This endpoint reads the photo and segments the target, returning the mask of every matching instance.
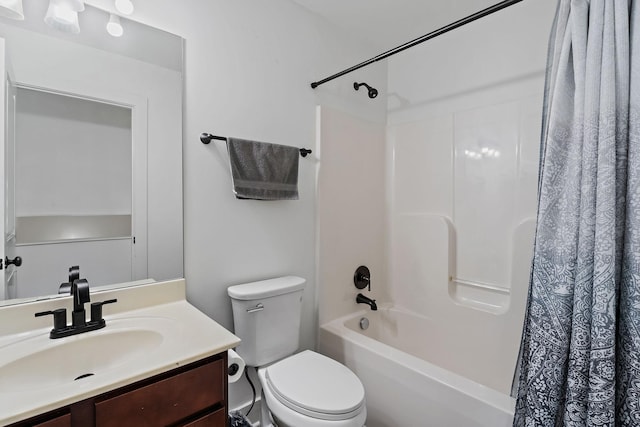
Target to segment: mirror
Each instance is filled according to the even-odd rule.
[[[92,287],[147,279],[166,280],[183,276],[182,177],[182,136],[183,38],[121,17],[124,35],[114,38],[105,31],[110,13],[88,5],[79,15],[80,34],[63,33],[48,27],[43,21],[49,0],[31,0],[24,2],[25,21],[0,18],[0,36],[4,39],[7,75],[5,127],[5,193],[4,225],[6,262],[21,257],[22,265],[5,267],[4,304],[44,297],[56,297],[60,284],[67,281],[69,267],[80,265],[80,276],[87,279]]]

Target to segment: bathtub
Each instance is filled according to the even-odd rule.
[[[355,372],[364,384],[368,410],[367,427],[506,427],[512,425],[515,400],[508,395],[507,385],[511,367],[505,368],[500,349],[487,353],[481,347],[465,348],[461,341],[474,343],[472,337],[468,340],[451,333],[451,328],[445,336],[433,319],[390,306],[383,306],[377,311],[362,311],[330,322],[320,327],[319,342],[320,352],[343,363]],[[369,326],[365,331],[360,328],[361,318],[367,318]],[[488,357],[491,361],[484,366],[476,358]]]

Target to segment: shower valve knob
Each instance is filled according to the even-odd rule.
[[[370,277],[370,273],[369,269],[365,266],[361,266],[356,269],[354,276],[354,283],[357,289],[362,289],[366,288],[370,291],[371,282]]]

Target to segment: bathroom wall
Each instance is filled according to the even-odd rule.
[[[352,312],[358,307],[355,301],[358,292],[381,301],[389,301],[388,288],[386,281],[385,239],[386,209],[385,186],[385,123],[364,118],[336,109],[324,106],[318,108],[318,139],[320,146],[320,159],[318,177],[318,212],[317,216],[318,238],[317,262],[319,290],[319,325]],[[371,273],[371,292],[366,289],[359,291],[354,285],[354,272],[359,265],[366,265]],[[385,101],[376,98],[372,103]]]
[[[424,43],[389,59],[389,85],[388,92],[390,113],[412,110],[420,106],[434,106],[438,100],[446,100],[458,95],[474,93],[482,89],[498,89],[508,83],[532,77],[540,76],[546,65],[547,44],[557,0],[538,0],[521,2]]]
[[[389,60],[387,179],[390,191],[389,229],[389,292],[394,303],[415,312],[438,319],[444,332],[463,326],[465,334],[453,334],[451,338],[473,342],[477,350],[471,360],[475,368],[495,372],[495,388],[506,393],[509,389],[519,344],[535,225],[537,176],[546,48],[555,9],[555,1],[546,0],[519,4],[466,26]]]
[[[364,80],[384,91],[386,84],[386,67],[382,64],[312,90],[309,84],[377,53],[377,49],[346,37],[340,30],[288,0],[253,1],[189,0],[178,2],[166,0],[136,0],[133,19],[185,37],[184,176],[185,271],[188,298],[193,304],[227,328],[233,329],[231,309],[226,289],[230,285],[279,275],[294,274],[308,279],[303,304],[302,347],[314,347],[317,326],[316,269],[316,176],[318,163],[316,141],[316,105],[323,104],[346,111],[355,111],[373,120],[383,120],[386,114],[384,102],[372,103],[363,93],[353,91],[353,79]],[[232,193],[226,149],[223,144],[215,143],[205,146],[197,139],[202,132],[241,137],[315,149],[314,154],[300,161],[299,187],[301,200],[286,202],[260,202],[235,199]],[[236,406],[250,398],[250,391],[244,380],[230,387],[231,407]],[[90,0],[91,4],[112,8],[112,1]]]

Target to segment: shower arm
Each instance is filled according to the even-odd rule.
[[[484,17],[520,2],[524,0],[505,0],[501,2],[475,13],[422,36],[394,48],[358,64],[316,82],[311,83],[311,88],[315,89],[319,86],[332,80],[389,57],[431,39],[439,36],[476,20]]]

